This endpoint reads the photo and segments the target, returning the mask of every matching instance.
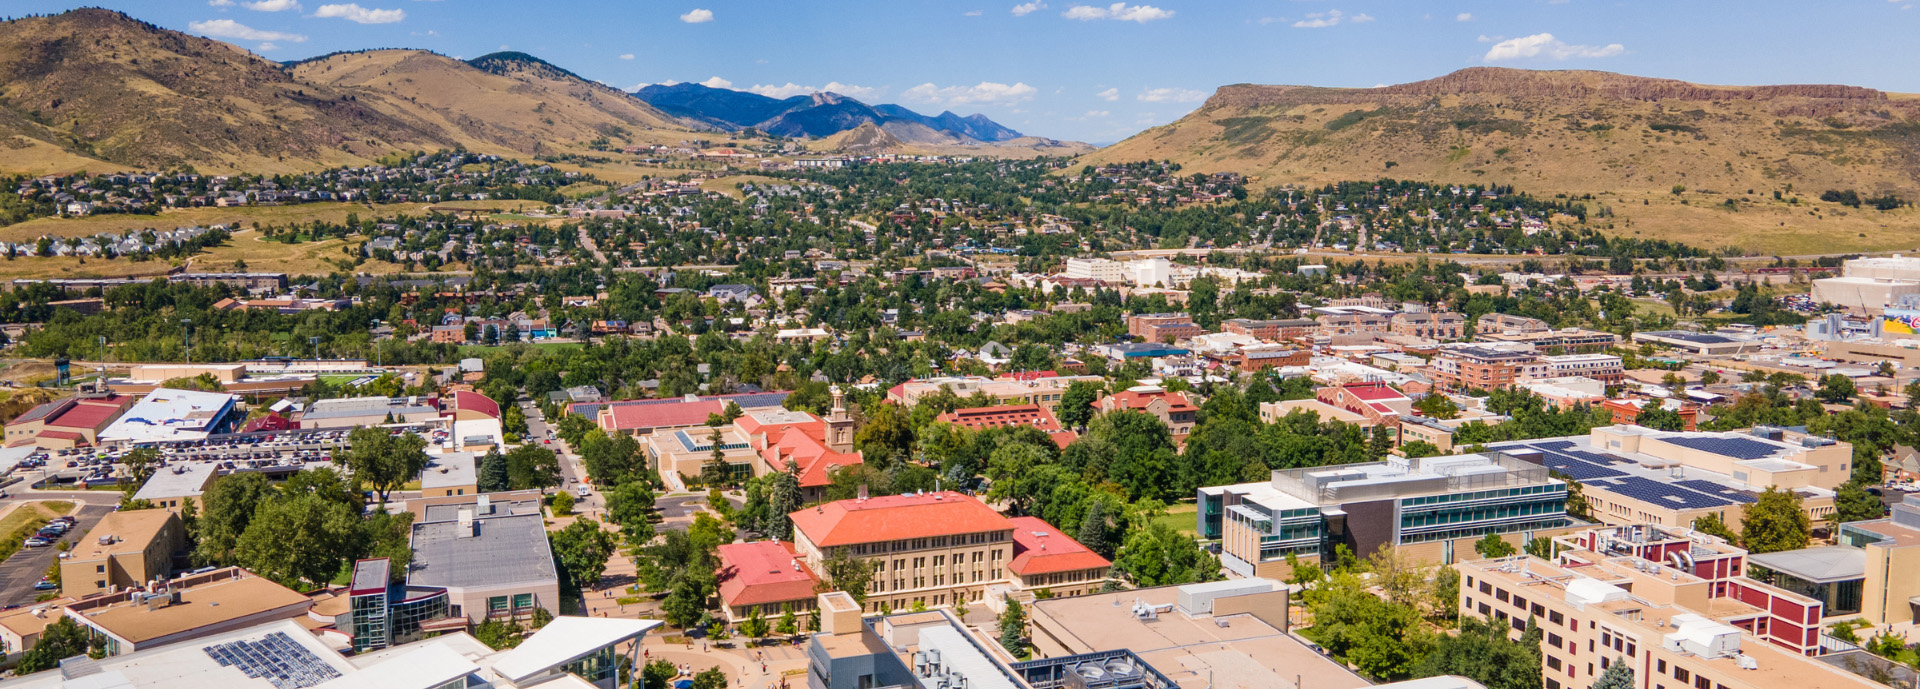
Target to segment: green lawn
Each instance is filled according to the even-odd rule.
[[[1192,503],[1182,503],[1169,506],[1166,514],[1155,518],[1154,522],[1166,525],[1182,533],[1197,536],[1196,523],[1197,506]]]

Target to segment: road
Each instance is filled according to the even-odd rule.
[[[22,548],[4,562],[0,562],[0,606],[11,607],[32,603],[41,592],[32,588],[45,573],[60,551],[54,546],[38,548]],[[78,524],[63,537],[63,541],[76,542],[87,534],[112,508],[111,503],[87,503],[78,514]],[[73,492],[50,492],[32,492],[34,499],[72,499]],[[85,497],[101,499],[100,493]],[[118,499],[118,493],[111,493],[113,499]]]
[[[556,435],[547,447],[559,454],[563,488],[571,492],[577,490],[577,486],[584,484],[587,474],[581,461],[564,440]],[[545,439],[551,429],[538,406],[530,400],[523,399],[517,402],[521,406],[528,428],[530,441],[535,442]],[[590,510],[604,513],[605,501],[598,490],[593,490],[588,499],[576,501],[576,510],[584,512]]]

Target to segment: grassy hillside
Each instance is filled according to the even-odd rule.
[[[1242,85],[1225,86],[1194,113],[1083,157],[1085,164],[1169,158],[1197,172],[1235,171],[1259,177],[1259,185],[1312,184],[1381,177],[1509,184],[1535,194],[1596,195],[1620,217],[1615,229],[1704,244],[1770,250],[1910,247],[1917,217],[1910,209],[1885,214],[1824,204],[1773,208],[1773,192],[1811,202],[1829,188],[1920,200],[1920,97],[1846,86],[1819,85],[1724,87],[1596,72],[1472,68],[1427,81],[1370,89]],[[1725,210],[1728,198],[1742,211]],[[1822,239],[1805,241],[1810,230]]]

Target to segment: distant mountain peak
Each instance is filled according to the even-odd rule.
[[[894,139],[913,143],[996,143],[1021,137],[1021,133],[1001,125],[981,114],[962,116],[947,111],[930,118],[902,106],[890,104],[871,105],[842,94],[823,91],[781,99],[748,92],[684,83],[671,85],[651,85],[634,92],[635,96],[666,112],[732,130],[751,128],[782,136],[828,137],[871,123]],[[878,140],[868,135],[862,140]]]

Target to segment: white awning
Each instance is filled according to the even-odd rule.
[[[508,680],[516,682],[585,657],[603,648],[636,639],[664,623],[657,620],[644,620],[564,616],[557,618],[525,640],[493,664],[493,672]]]

